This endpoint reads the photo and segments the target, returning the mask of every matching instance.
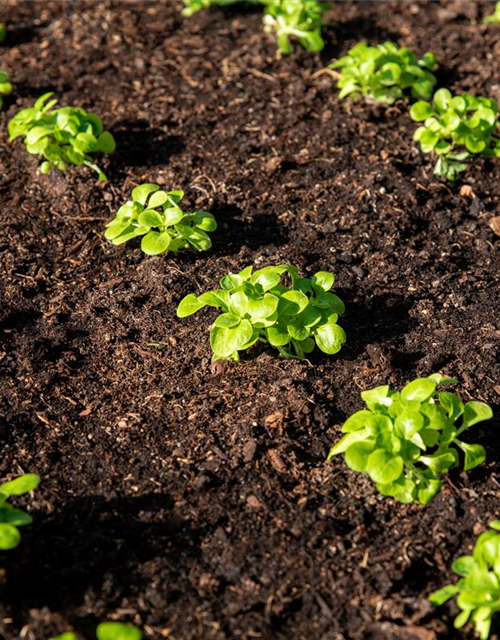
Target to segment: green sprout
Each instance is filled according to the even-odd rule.
[[[340,98],[364,96],[374,100],[391,104],[400,99],[410,96],[417,99],[430,99],[437,80],[432,72],[436,67],[436,59],[433,53],[425,53],[420,60],[409,48],[399,48],[396,44],[389,42],[375,46],[370,46],[363,42],[350,49],[346,55],[330,65],[330,69],[340,69],[338,84]]]
[[[461,611],[455,619],[453,627],[460,629],[470,620],[481,640],[485,640],[489,637],[491,624],[494,614],[500,611],[500,532],[500,520],[495,520],[489,525],[493,531],[486,531],[479,536],[471,555],[459,557],[452,565],[453,571],[462,578],[455,583],[448,585],[430,595],[429,600],[436,606],[441,605],[458,593],[457,604]]]
[[[40,481],[39,475],[31,474],[25,474],[13,480],[0,485],[0,550],[9,550],[18,546],[21,540],[21,535],[18,528],[32,523],[32,517],[22,510],[12,507],[7,500],[11,497],[23,495],[35,489],[38,485]]]
[[[2,108],[3,104],[2,96],[9,95],[12,91],[12,84],[8,80],[8,74],[4,72],[0,71],[0,109]]]
[[[99,117],[80,108],[68,107],[53,109],[58,100],[49,100],[54,93],[50,92],[41,96],[32,107],[21,110],[10,120],[8,128],[10,141],[22,136],[28,152],[44,159],[40,167],[41,173],[48,174],[53,166],[62,171],[67,170],[68,165],[87,166],[97,172],[100,180],[107,180],[106,176],[98,166],[92,162],[91,154],[97,153],[110,154],[115,150],[115,142],[111,133],[103,130],[103,123]]]
[[[464,443],[459,437],[469,428],[477,423],[490,419],[493,415],[490,407],[483,402],[471,401],[464,404],[456,394],[449,392],[436,392],[436,386],[455,384],[456,380],[434,374],[426,378],[419,378],[406,385],[401,392],[391,391],[387,384],[361,393],[367,409],[356,412],[344,423],[342,430],[346,435],[331,449],[328,458],[343,453],[348,467],[358,472],[366,472],[381,494],[392,497],[403,503],[419,502],[426,505],[439,491],[442,484],[442,475],[460,464],[457,447],[464,453],[464,470],[471,470],[485,461],[485,450],[481,445]],[[461,423],[455,423],[461,417]]]
[[[302,46],[309,51],[318,52],[324,48],[324,41],[321,34],[323,23],[323,16],[332,6],[332,2],[324,2],[317,0],[260,0],[265,5],[264,18],[264,27],[267,32],[275,32],[279,49],[284,55],[293,52],[292,38],[297,39]]]
[[[468,166],[464,161],[474,155],[488,158],[500,157],[500,140],[493,135],[497,132],[498,123],[497,119],[498,107],[496,100],[484,97],[476,97],[469,94],[454,96],[446,89],[439,89],[433,96],[432,102],[420,101],[411,106],[410,115],[414,121],[425,123],[415,131],[414,139],[419,142],[423,153],[431,153],[437,157],[434,173],[451,181],[456,180],[457,174],[466,170]]]
[[[486,23],[500,24],[500,1],[498,1],[495,6],[494,13],[488,16],[484,17],[483,22]]]
[[[157,255],[167,251],[175,252],[184,248],[191,248],[197,251],[206,251],[213,245],[207,233],[213,231],[218,227],[213,215],[204,211],[184,213],[178,204],[185,194],[182,190],[165,192],[156,184],[143,184],[132,190],[132,198],[119,208],[115,218],[106,226],[105,237],[116,245],[122,244],[133,238],[142,236],[141,250],[148,255]]]
[[[278,48],[282,53],[287,54],[293,51],[292,39],[298,39],[301,45],[308,50],[316,52],[321,51],[325,45],[320,31],[324,25],[323,14],[331,8],[332,2],[321,0],[184,0],[185,6],[183,10],[184,15],[190,16],[197,11],[215,6],[226,6],[240,2],[245,4],[254,5],[259,4],[264,5],[264,27],[266,32],[274,32],[277,38]]]
[[[142,632],[136,627],[132,625],[118,622],[105,622],[100,624],[99,624],[96,630],[96,636],[97,640],[141,640],[142,636]],[[79,640],[77,635],[73,632],[66,632],[60,635],[49,640]]]
[[[241,351],[248,349],[259,341],[276,347],[281,355],[286,358],[296,357],[302,359],[317,346],[326,354],[336,354],[345,342],[345,331],[337,324],[338,316],[344,312],[344,305],[341,299],[330,291],[334,282],[333,274],[321,271],[315,274],[311,279],[299,277],[297,268],[291,265],[268,266],[254,272],[252,266],[248,266],[239,273],[226,275],[220,281],[221,289],[207,292],[200,295],[189,294],[178,304],[177,315],[181,318],[191,315],[207,305],[223,310],[211,327],[210,340],[213,353],[212,361],[223,359],[239,360]],[[284,274],[289,276],[291,286],[284,285],[281,281]]]

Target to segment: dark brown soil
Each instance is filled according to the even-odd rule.
[[[0,19],[10,27],[9,41],[0,50],[0,63],[17,85],[0,116],[0,375],[1,479],[29,471],[39,473],[44,482],[26,504],[35,518],[18,549],[0,556],[5,575],[0,592],[0,637],[39,640],[72,627],[90,638],[97,621],[114,618],[134,622],[144,629],[146,638],[177,640],[455,640],[474,636],[451,629],[452,604],[436,612],[425,597],[452,578],[450,561],[470,549],[476,536],[499,511],[500,304],[498,241],[488,222],[499,213],[499,164],[480,160],[467,173],[468,195],[437,180],[412,141],[414,127],[403,104],[390,107],[338,101],[334,79],[314,73],[362,38],[376,43],[389,38],[423,52],[431,49],[441,62],[439,81],[453,90],[485,93],[500,100],[500,28],[480,24],[493,5],[479,2],[336,2],[322,56],[300,50],[279,61],[272,37],[262,34],[260,12],[241,8],[203,12],[188,20],[179,16],[179,2],[65,2],[1,0]],[[341,458],[325,463],[328,447],[338,439],[341,422],[361,405],[359,390],[387,382],[395,386],[439,370],[459,378],[461,396],[491,402],[497,417],[468,436],[487,447],[487,463],[471,473],[452,472],[440,495],[427,507],[402,505],[381,497],[365,477],[349,471]],[[313,355],[310,362],[284,361],[266,349],[248,354],[244,361],[211,367],[208,331],[213,311],[179,321],[174,311],[181,296],[213,287],[225,272],[287,261],[306,272],[332,270],[347,308],[343,322],[349,342],[338,356]],[[118,142],[117,153],[104,163],[110,182],[100,186],[86,169],[43,177],[21,143],[7,144],[6,127],[9,117],[47,90],[55,90],[63,104],[81,105],[100,114]],[[135,185],[145,180],[187,190],[187,205],[211,210],[221,223],[210,254],[145,257],[136,246],[114,247],[103,240],[103,226]]]

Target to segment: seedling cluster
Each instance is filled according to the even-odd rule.
[[[0,550],[9,550],[18,546],[21,540],[21,535],[18,528],[31,524],[32,520],[31,516],[22,510],[14,507],[8,502],[10,497],[23,495],[32,491],[38,486],[40,479],[36,474],[26,474],[13,480],[0,485]]]
[[[440,89],[435,94],[431,102],[419,101],[412,106],[410,113],[413,120],[425,123],[415,131],[414,139],[419,142],[423,153],[433,153],[437,158],[434,173],[453,181],[459,172],[464,171],[468,166],[463,162],[473,155],[480,155],[484,157],[500,157],[500,140],[493,135],[498,132],[498,103],[493,99],[482,97],[475,97],[469,94],[454,96],[446,89]]]
[[[338,81],[340,98],[363,96],[374,100],[391,104],[398,100],[410,96],[417,99],[429,99],[437,80],[433,73],[437,65],[435,55],[428,52],[419,59],[409,48],[400,48],[392,42],[386,42],[377,46],[370,46],[365,43],[360,43],[350,49],[346,55],[329,66],[333,69],[339,69],[340,77]]]
[[[49,99],[54,94],[50,92],[41,96],[32,107],[21,110],[9,122],[9,140],[12,141],[22,136],[28,152],[44,159],[39,170],[46,175],[54,167],[64,172],[69,165],[86,166],[96,171],[100,180],[107,180],[106,176],[93,161],[91,156],[96,153],[109,154],[115,150],[115,142],[112,134],[104,130],[102,121],[96,114],[87,113],[84,109],[72,107],[54,108],[58,101]]]
[[[459,449],[464,454],[464,470],[469,471],[485,460],[485,451],[481,445],[464,443],[459,437],[473,425],[491,418],[492,412],[489,406],[483,402],[471,401],[464,404],[456,394],[449,392],[436,392],[436,386],[454,384],[456,380],[434,374],[426,378],[419,378],[409,383],[399,392],[390,390],[388,384],[360,393],[367,408],[352,415],[343,425],[342,430],[346,435],[331,449],[329,457],[343,453],[348,466],[355,471],[367,473],[380,493],[404,503],[417,501],[426,505],[439,491],[442,484],[442,475],[460,463]]]
[[[132,190],[132,198],[120,207],[114,220],[108,223],[105,237],[117,246],[137,237],[142,237],[141,246],[143,252],[149,255],[157,255],[167,251],[174,252],[184,248],[190,248],[196,251],[206,251],[213,245],[207,233],[215,230],[217,226],[214,216],[208,212],[200,211],[193,213],[184,213],[179,205],[184,195],[183,191],[165,191],[155,184],[143,184]]]
[[[439,606],[457,594],[457,605],[461,611],[455,619],[454,624],[455,628],[460,629],[470,620],[481,640],[488,640],[493,616],[500,611],[500,532],[500,519],[490,523],[491,530],[485,532],[480,535],[477,541],[472,554],[460,557],[452,564],[452,569],[461,579],[433,593],[429,598],[432,603]]]
[[[284,55],[293,52],[293,41],[297,41],[307,50],[317,52],[324,48],[324,42],[321,33],[324,22],[324,14],[331,9],[332,3],[324,0],[184,0],[185,6],[183,12],[185,16],[190,16],[197,11],[215,6],[226,6],[241,2],[245,4],[264,5],[264,11],[263,22],[265,31],[276,34],[278,48]]]
[[[251,265],[237,274],[228,274],[220,282],[222,288],[199,295],[189,294],[179,303],[177,314],[181,318],[191,315],[207,305],[221,309],[223,313],[216,319],[211,328],[210,339],[213,352],[212,360],[227,359],[239,360],[241,351],[247,350],[259,341],[275,347],[283,358],[296,357],[301,359],[314,350],[315,344],[323,353],[336,354],[345,342],[345,332],[337,323],[338,318],[344,311],[344,305],[340,298],[330,291],[334,282],[334,275],[327,272],[318,272],[310,279],[299,277],[297,268],[289,265],[262,268],[254,272]],[[291,287],[282,283],[282,278],[285,274],[290,278]]]

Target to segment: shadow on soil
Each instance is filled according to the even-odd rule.
[[[170,135],[159,129],[151,128],[147,120],[121,120],[111,128],[116,141],[116,150],[113,155],[113,166],[118,167],[152,167],[166,164],[170,157],[181,152],[185,148],[181,136]]]
[[[6,571],[7,578],[1,585],[0,596],[5,604],[12,607],[14,614],[21,620],[26,611],[32,608],[47,607],[62,612],[82,603],[89,589],[111,601],[118,600],[134,585],[134,571],[136,566],[153,559],[159,555],[171,565],[174,581],[178,565],[186,566],[187,558],[198,555],[199,544],[197,532],[191,529],[189,523],[174,512],[173,501],[167,494],[148,494],[136,498],[122,497],[110,500],[95,496],[76,499],[67,503],[62,511],[56,512],[51,517],[44,513],[35,514],[36,527],[25,529],[20,547],[14,552],[1,555],[1,565]]]

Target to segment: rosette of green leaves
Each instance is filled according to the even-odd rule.
[[[142,236],[141,247],[147,255],[157,255],[167,251],[175,252],[184,248],[190,248],[199,251],[206,251],[213,245],[207,233],[213,231],[218,227],[213,215],[203,211],[192,213],[184,213],[178,204],[185,194],[182,190],[165,192],[157,184],[143,184],[132,190],[132,199],[121,206],[115,217],[107,226],[104,236],[116,245],[122,244],[136,237]]]
[[[283,357],[297,357],[301,360],[317,346],[323,353],[336,354],[345,342],[345,331],[337,324],[338,316],[344,312],[344,305],[341,299],[331,291],[335,277],[327,272],[318,272],[311,279],[299,277],[297,268],[291,265],[267,266],[254,272],[252,266],[248,266],[239,273],[226,275],[220,281],[221,289],[204,293],[199,296],[190,293],[181,301],[177,310],[178,317],[186,317],[206,306],[218,307],[222,312],[211,326],[210,339],[213,355],[212,360],[227,359],[239,360],[240,352],[250,348],[258,341],[275,346]],[[292,286],[282,284],[282,278],[287,273]]]
[[[339,69],[340,76],[338,81],[339,93],[340,98],[364,96],[372,99],[390,104],[409,95],[417,99],[430,99],[437,80],[432,72],[437,66],[434,54],[427,52],[419,59],[409,48],[400,48],[392,42],[387,42],[376,46],[370,46],[365,43],[360,43],[351,48],[347,54],[329,66],[333,69]]]
[[[265,6],[263,22],[265,30],[276,34],[278,47],[283,54],[290,54],[293,50],[292,40],[296,39],[305,49],[315,52],[321,51],[324,47],[324,41],[321,34],[323,23],[323,14],[331,8],[332,3],[315,0],[260,0]]]
[[[142,633],[138,628],[133,625],[117,622],[105,622],[98,625],[96,632],[96,636],[97,640],[142,640]],[[50,639],[51,640],[79,640],[77,635],[72,632],[66,632],[58,636]]]
[[[488,640],[492,619],[495,614],[500,611],[500,532],[500,520],[489,523],[492,530],[483,533],[479,536],[472,554],[460,557],[452,564],[452,569],[461,579],[433,593],[429,598],[432,603],[438,606],[443,604],[457,594],[457,604],[461,611],[455,619],[454,624],[455,628],[462,628],[469,620],[482,640]]]
[[[25,474],[11,481],[5,483],[0,486],[0,550],[9,550],[17,547],[21,540],[21,535],[19,531],[19,527],[29,525],[32,521],[31,516],[20,509],[14,508],[8,501],[10,497],[23,495],[33,490],[38,486],[40,479],[36,474]]]
[[[382,494],[404,503],[419,502],[425,505],[440,491],[443,475],[460,463],[459,449],[464,456],[464,470],[469,471],[485,461],[485,450],[481,445],[464,443],[459,437],[470,427],[492,417],[492,410],[487,404],[477,401],[463,403],[457,395],[448,391],[436,392],[437,385],[455,384],[456,380],[445,378],[438,373],[425,378],[419,378],[406,385],[401,392],[391,391],[387,384],[361,393],[367,408],[354,414],[344,423],[342,430],[346,435],[330,450],[329,459],[335,455],[344,454],[347,465],[355,471],[366,472]]]
[[[3,101],[2,96],[9,95],[12,91],[12,85],[9,81],[8,74],[4,72],[0,71],[0,110],[3,105]]]
[[[456,179],[457,174],[467,169],[467,164],[463,162],[471,156],[478,155],[484,157],[500,157],[500,140],[493,135],[498,129],[498,105],[495,99],[473,96],[469,94],[454,97],[448,89],[439,89],[434,95],[431,103],[426,101],[420,101],[411,106],[410,115],[414,121],[425,123],[415,131],[414,139],[420,143],[421,149],[424,153],[431,153],[437,157],[434,173],[451,181]]]
[[[243,0],[184,0],[184,5],[183,14],[188,17],[199,11],[203,9],[207,9],[213,6],[227,6],[241,2]]]
[[[24,142],[29,153],[36,155],[44,159],[39,170],[46,175],[54,166],[61,171],[67,171],[68,165],[87,166],[96,171],[100,180],[107,180],[106,176],[92,160],[92,154],[98,153],[109,154],[115,150],[115,142],[111,133],[103,130],[103,123],[99,117],[80,108],[68,107],[53,109],[58,100],[49,100],[54,93],[49,92],[41,96],[32,107],[21,110],[9,122],[9,140],[12,141],[19,137],[24,137]]]
[[[494,12],[491,15],[484,17],[483,22],[486,23],[500,24],[500,1],[498,1],[495,6]]]

